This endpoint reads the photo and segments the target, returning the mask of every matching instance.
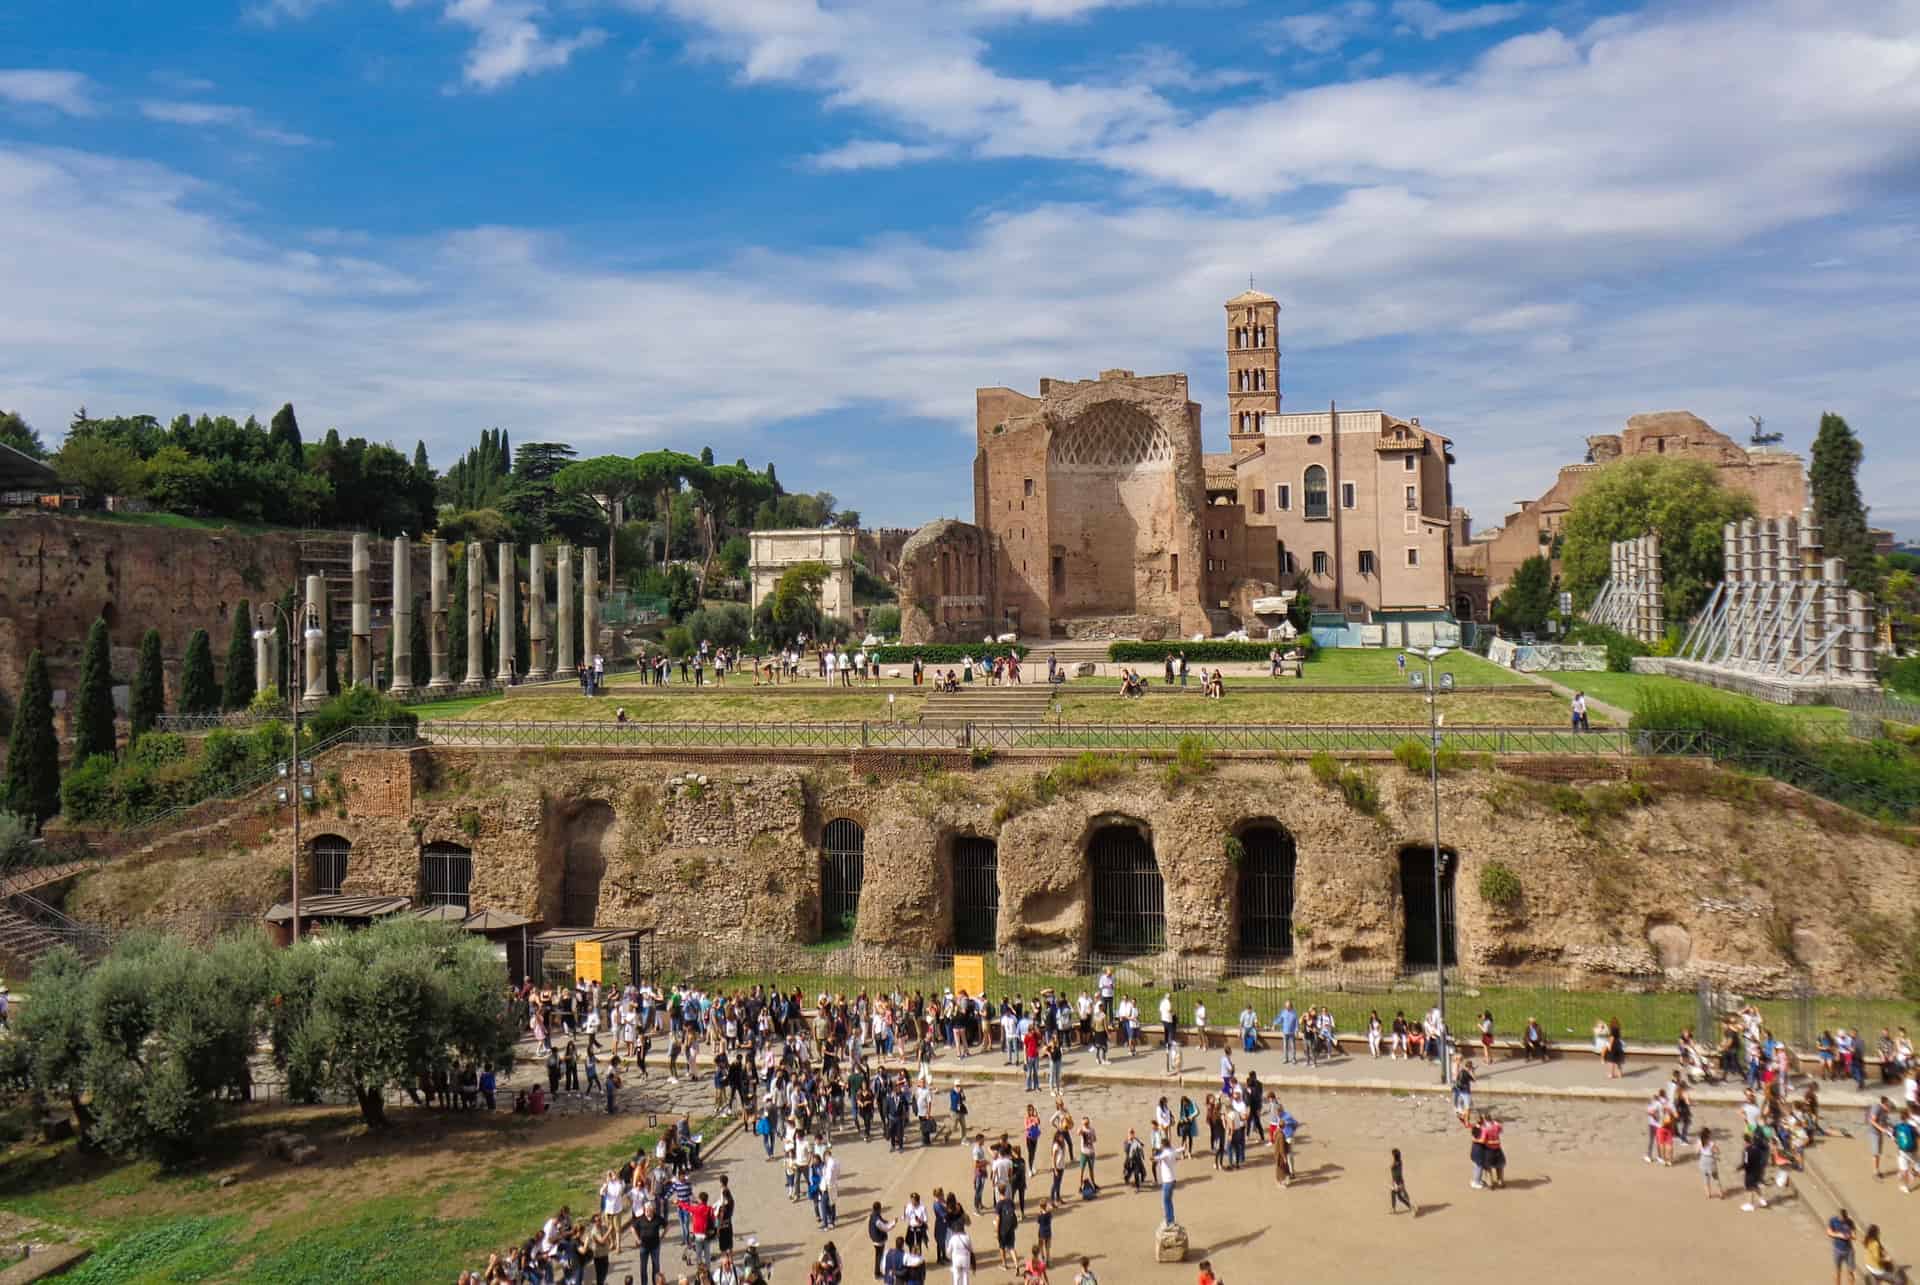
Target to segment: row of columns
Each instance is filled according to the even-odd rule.
[[[1610,580],[1626,601],[1626,608],[1620,618],[1623,623],[1622,632],[1650,645],[1658,641],[1665,632],[1664,607],[1664,581],[1658,536],[1650,534],[1631,540],[1612,542],[1610,549]]]
[[[559,610],[556,633],[557,655],[550,658],[545,613],[545,545],[529,545],[529,595],[534,605],[527,624],[530,655],[526,681],[544,681],[555,673],[568,674],[576,667],[573,621],[574,551],[569,545],[556,548],[556,567]],[[415,690],[411,645],[413,611],[411,545],[404,536],[393,540],[392,694],[405,697]],[[429,643],[431,674],[425,685],[430,692],[451,692],[456,686],[449,672],[449,566],[446,541],[434,538],[430,546]],[[369,536],[354,535],[352,547],[351,678],[354,685],[373,681]],[[475,692],[488,686],[484,666],[484,610],[487,564],[483,545],[469,542],[467,556],[467,669],[458,690]],[[503,542],[497,545],[499,662],[494,679],[503,686],[512,680],[515,643],[517,582],[514,545]],[[582,660],[589,657],[599,630],[597,549],[582,550]],[[320,574],[307,577],[304,609],[298,628],[326,629],[325,581]],[[306,647],[304,699],[310,702],[326,699],[325,647]],[[262,673],[274,673],[271,638],[256,642],[256,663]]]
[[[1875,679],[1874,640],[1871,608],[1864,595],[1847,587],[1844,560],[1823,557],[1821,533],[1810,507],[1797,520],[1791,516],[1726,524],[1722,531],[1727,593],[1738,598],[1758,600],[1764,595],[1768,610],[1755,607],[1738,613],[1733,623],[1729,660],[1754,660],[1770,638],[1771,614],[1790,611],[1801,618],[1800,632],[1777,646],[1788,662],[1812,655],[1826,638],[1838,634],[1837,644],[1825,651],[1820,668],[1825,677],[1864,680]],[[1779,586],[1768,595],[1766,586]]]

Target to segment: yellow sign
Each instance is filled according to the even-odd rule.
[[[597,942],[581,942],[575,944],[574,957],[574,971],[577,980],[590,981],[602,981],[602,944]]]
[[[984,957],[977,955],[955,955],[953,969],[953,986],[956,993],[964,991],[970,996],[979,997],[984,993],[985,985]]]

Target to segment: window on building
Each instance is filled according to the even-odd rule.
[[[1267,338],[1267,328],[1263,326],[1259,326],[1255,328],[1255,346],[1262,347],[1266,346]]]
[[[1405,488],[1405,505],[1408,510],[1414,510],[1418,508],[1417,493],[1417,488],[1414,486],[1409,486]]]
[[[1417,468],[1416,456],[1411,452],[1402,458],[1404,458],[1404,467],[1406,471],[1413,471]]]
[[[1351,482],[1343,482],[1341,494],[1342,507],[1346,509],[1355,509],[1357,501],[1357,489],[1355,484]]]
[[[1263,489],[1254,491],[1252,498],[1253,500],[1253,509],[1256,514],[1265,514],[1265,492]]]
[[[1415,567],[1419,566],[1419,549],[1416,547],[1409,547],[1406,551],[1406,565],[1410,567]]]
[[[1329,516],[1328,480],[1326,469],[1318,465],[1312,465],[1306,470],[1304,478],[1305,506],[1305,516],[1310,519],[1319,518],[1323,519]]]
[[[1289,511],[1291,507],[1291,493],[1289,484],[1276,484],[1276,510],[1281,511]]]
[[[1370,550],[1361,550],[1358,554],[1358,566],[1359,574],[1363,576],[1370,576],[1376,573],[1376,561],[1374,552]]]
[[[1171,554],[1170,559],[1170,580],[1171,588],[1176,592],[1179,588],[1179,560],[1177,554]]]
[[[1035,484],[1033,478],[1026,478],[1024,481],[1023,489],[1025,497],[1033,497],[1035,494]]]
[[[1051,560],[1051,568],[1052,586],[1054,594],[1064,594],[1066,587],[1066,580],[1064,566],[1064,558],[1060,556],[1053,556]]]
[[[1330,562],[1329,555],[1323,551],[1315,551],[1312,556],[1312,575],[1319,577],[1330,575]]]

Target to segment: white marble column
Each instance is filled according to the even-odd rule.
[[[482,543],[475,540],[465,544],[464,561],[468,584],[466,625],[468,640],[466,675],[461,685],[461,691],[476,692],[485,688],[484,658],[485,551]]]
[[[371,682],[372,666],[370,583],[370,540],[365,533],[353,535],[351,570],[351,679],[353,686]]]
[[[496,680],[504,687],[510,683],[514,674],[516,610],[515,601],[515,547],[509,540],[499,543],[498,593],[496,612],[498,644],[498,662]]]
[[[448,555],[445,539],[435,538],[430,545],[429,641],[431,676],[428,686],[430,691],[444,692],[453,687],[448,672],[449,646],[448,621]]]
[[[574,644],[573,567],[573,548],[563,543],[556,552],[557,605],[556,636],[557,650],[556,671],[560,677],[572,677],[577,667]]]
[[[317,574],[308,575],[305,608],[295,625],[300,635],[300,644],[303,648],[306,687],[304,698],[307,703],[322,703],[328,698],[324,636],[328,626],[324,578]],[[308,637],[309,626],[318,631],[319,637]]]
[[[415,688],[411,652],[411,634],[413,615],[411,584],[411,543],[404,535],[393,540],[393,602],[391,636],[391,677],[390,694],[396,697],[410,696]]]
[[[530,682],[543,682],[550,676],[547,642],[545,599],[545,549],[543,544],[536,542],[529,545],[529,579],[527,621],[529,640],[529,667],[525,678]]]

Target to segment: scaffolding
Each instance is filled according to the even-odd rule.
[[[1590,623],[1606,627],[1651,646],[1665,634],[1664,584],[1658,535],[1648,534],[1632,540],[1613,542],[1610,548],[1610,574],[1586,614]]]

